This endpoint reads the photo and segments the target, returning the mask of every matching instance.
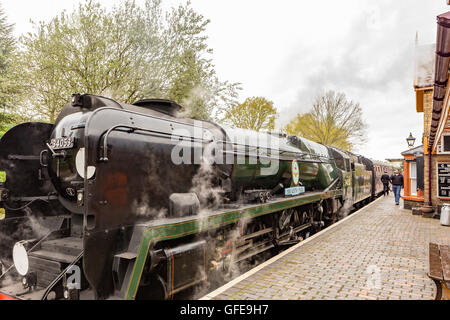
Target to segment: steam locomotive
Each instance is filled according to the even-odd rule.
[[[177,293],[230,270],[233,265],[267,251],[297,242],[342,218],[350,209],[369,202],[382,192],[380,177],[385,170],[392,172],[391,166],[332,147],[328,147],[297,136],[269,132],[261,133],[226,127],[210,122],[183,118],[177,115],[182,107],[172,101],[155,99],[140,100],[132,105],[120,103],[108,98],[77,93],[63,109],[54,124],[30,122],[13,127],[0,139],[0,173],[7,177],[0,184],[0,256],[2,262],[0,280],[0,299],[170,299]]]

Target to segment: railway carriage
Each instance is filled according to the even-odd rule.
[[[378,196],[382,194],[383,192],[384,187],[382,182],[381,181],[381,176],[386,172],[390,177],[394,172],[394,167],[391,165],[385,162],[377,161],[373,160],[374,166],[374,176],[375,174],[374,183],[375,183],[374,188],[374,196]]]
[[[181,118],[176,115],[182,107],[171,101],[154,99],[138,101],[133,106],[95,95],[74,95],[72,100],[62,111],[55,124],[25,123],[12,128],[0,141],[0,170],[6,174],[6,179],[0,186],[0,206],[5,213],[0,225],[1,234],[0,257],[4,265],[0,281],[0,297],[22,299],[168,299],[178,292],[227,273],[238,263],[267,251],[295,243],[338,220],[343,214],[343,208],[369,201],[375,196],[374,165],[369,159],[309,141],[301,137],[272,133],[260,133],[224,127],[210,122]]]

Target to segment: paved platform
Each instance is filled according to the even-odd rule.
[[[208,294],[201,299],[231,300],[236,299],[264,300],[310,299],[393,300],[434,299],[436,289],[432,280],[428,278],[428,242],[450,244],[450,227],[441,226],[438,219],[432,219],[412,215],[411,211],[402,209],[402,204],[395,206],[394,199],[391,195],[379,199],[343,220],[298,244],[254,269],[242,275],[228,284]]]

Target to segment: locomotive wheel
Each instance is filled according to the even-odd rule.
[[[154,274],[154,275],[149,276],[145,283],[140,286],[136,296],[136,300],[165,300],[169,299],[166,285],[164,280],[158,275]]]
[[[315,222],[314,229],[315,233],[316,233],[322,230],[322,226],[320,222],[319,220],[319,222]]]
[[[266,201],[266,197],[264,193],[262,192],[260,192],[258,198],[259,198],[259,202],[261,203],[265,203]]]

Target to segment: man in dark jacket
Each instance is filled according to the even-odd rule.
[[[403,187],[403,183],[404,183],[403,179],[403,175],[397,170],[396,170],[393,175],[392,174],[390,178],[392,185],[393,191],[395,195],[395,199],[396,205],[399,205],[400,195],[401,190]]]
[[[383,192],[384,196],[388,195],[389,193],[389,186],[390,178],[387,172],[388,171],[384,171],[384,173],[381,177],[381,180],[383,184]]]

